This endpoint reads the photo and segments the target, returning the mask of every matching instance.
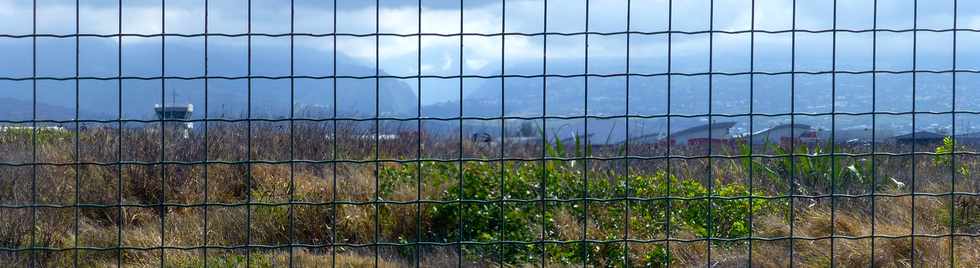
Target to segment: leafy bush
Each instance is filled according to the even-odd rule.
[[[565,200],[585,197],[582,170],[570,163],[548,162],[543,171],[539,163],[506,162],[502,163],[468,162],[463,165],[463,185],[460,189],[458,163],[435,162],[422,164],[424,180],[427,184],[448,185],[442,196],[429,197],[438,200],[456,200],[461,192],[463,200],[480,200],[481,202],[466,202],[461,205],[431,206],[424,212],[431,221],[427,227],[435,239],[445,241],[534,241],[539,239],[540,230],[534,227],[543,222],[547,231],[556,229],[553,208],[541,213],[539,206],[543,180],[547,199]],[[750,200],[746,197],[764,195],[759,190],[751,194],[744,185],[736,183],[720,185],[715,188],[714,199],[708,199],[709,189],[697,180],[680,180],[663,172],[650,175],[630,175],[631,184],[629,190],[624,183],[615,183],[620,176],[608,173],[590,172],[589,197],[603,196],[622,197],[628,196],[650,198],[650,201],[634,202],[631,216],[644,228],[634,231],[638,235],[662,237],[666,230],[666,215],[669,210],[673,235],[683,231],[703,237],[737,238],[749,235],[749,216],[753,211],[757,215],[772,213],[775,206],[760,198]],[[596,265],[607,265],[626,256],[621,244],[602,243],[590,245],[578,244],[572,247],[546,246],[547,254],[560,263],[580,263],[588,250],[591,257],[589,261]],[[522,263],[533,262],[539,247],[533,244],[479,249],[469,254],[493,258],[499,254],[507,263]],[[589,228],[600,228],[589,233],[621,234],[626,206],[609,206],[599,215],[589,211]],[[411,181],[417,171],[418,164],[384,168],[381,173],[384,181]],[[571,215],[586,215],[584,206],[572,206]],[[500,200],[502,196],[506,200],[528,201],[525,206],[514,202],[482,202]],[[461,231],[457,223],[462,219],[465,225]],[[625,199],[612,199],[616,203],[625,204]],[[664,197],[681,198],[668,202]],[[607,239],[622,239],[615,234]],[[579,216],[579,224],[586,220]],[[546,240],[557,239],[549,236]],[[709,215],[709,207],[714,212]]]
[[[952,156],[956,149],[953,138],[949,136],[943,138],[943,143],[935,148],[935,155],[933,159],[933,164],[937,167],[942,167],[951,168],[953,164]],[[970,173],[969,168],[965,165],[961,164],[956,171],[965,177],[968,177]]]
[[[768,144],[775,155],[784,157],[779,157],[777,166],[773,167],[748,158],[742,158],[742,164],[745,169],[753,168],[756,174],[764,174],[769,180],[769,184],[780,187],[786,184],[782,180],[793,177],[797,183],[805,187],[804,189],[824,189],[829,191],[830,187],[838,189],[865,189],[874,182],[871,173],[872,167],[871,162],[864,158],[858,159],[842,156],[832,156],[831,151],[827,149],[833,145],[795,146],[791,150],[775,144]],[[740,148],[741,155],[749,155],[749,149],[743,144]],[[791,155],[799,155],[796,157],[788,157]]]
[[[35,130],[30,128],[12,128],[0,130],[0,142],[15,141],[32,141],[36,135],[37,144],[42,144],[69,139],[73,137],[73,133],[63,129],[58,129],[40,128],[40,127]]]

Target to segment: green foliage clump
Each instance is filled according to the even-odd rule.
[[[540,163],[496,162],[468,162],[462,165],[462,186],[459,182],[459,163],[423,163],[423,179],[427,184],[449,186],[438,196],[429,198],[440,200],[466,200],[461,204],[431,206],[424,212],[431,221],[428,232],[436,239],[449,242],[458,240],[483,242],[504,241],[534,241],[540,239],[541,228],[545,228],[549,240],[563,240],[555,237],[552,231],[559,228],[557,214],[562,209],[574,216],[580,227],[588,222],[589,233],[606,234],[599,239],[614,240],[621,239],[626,222],[626,196],[649,199],[645,201],[632,201],[631,219],[634,237],[663,237],[667,230],[667,218],[669,214],[672,236],[685,231],[703,237],[737,238],[748,236],[750,228],[748,220],[750,213],[761,215],[772,212],[775,207],[763,198],[748,199],[749,196],[762,197],[762,191],[750,192],[745,185],[734,183],[719,185],[712,192],[698,180],[681,180],[664,172],[647,175],[630,175],[630,187],[626,188],[625,177],[607,172],[590,171],[588,184],[583,180],[584,169],[573,162],[548,161],[543,167]],[[579,243],[569,246],[548,244],[544,249],[553,263],[581,263],[586,256],[592,256],[586,261],[599,266],[613,265],[627,256],[621,243]],[[541,247],[534,244],[515,244],[503,246],[472,249],[466,254],[494,259],[499,254],[505,262],[515,264],[535,262]],[[417,174],[419,165],[405,165],[397,167],[386,167],[381,172],[384,181],[405,181]],[[641,262],[660,263],[668,260],[666,252],[652,252],[642,257]],[[583,197],[609,199],[590,201],[593,206],[602,206],[601,210],[594,207],[586,212]],[[561,205],[564,202],[544,201],[545,209],[541,211],[542,197],[546,200],[573,200],[571,206]],[[580,240],[579,236],[565,240]],[[464,226],[458,226],[461,219]]]
[[[935,156],[933,160],[933,164],[937,166],[949,166],[951,163],[951,155],[955,149],[952,138],[949,135],[943,138],[943,143],[935,148]]]
[[[69,139],[73,137],[72,133],[63,129],[56,129],[40,128],[36,129],[26,128],[11,128],[7,129],[3,129],[0,133],[0,142],[5,141],[13,142],[14,141],[32,141],[36,135],[36,139],[39,144],[42,144]]]
[[[937,167],[944,167],[949,168],[953,167],[952,156],[956,150],[956,146],[954,145],[954,141],[952,137],[948,136],[943,138],[943,143],[935,148],[935,155],[933,159],[933,164]],[[956,171],[965,177],[970,175],[970,169],[965,165],[960,165]]]
[[[871,162],[866,159],[854,159],[850,157],[835,156],[831,153],[841,153],[827,149],[833,146],[832,144],[805,146],[795,146],[791,149],[775,144],[768,144],[775,155],[784,157],[779,157],[777,166],[773,167],[748,158],[742,158],[742,164],[745,169],[753,169],[754,173],[766,176],[771,184],[782,188],[785,184],[784,179],[792,178],[805,189],[828,189],[832,187],[838,189],[865,189],[872,184],[874,179],[871,175],[873,167]],[[743,144],[739,151],[744,155],[749,155],[749,149]]]

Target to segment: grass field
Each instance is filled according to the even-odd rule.
[[[793,151],[773,145],[722,146],[706,147],[671,147],[669,160],[666,147],[644,144],[624,146],[585,146],[583,141],[547,144],[481,144],[449,137],[405,135],[378,143],[342,125],[334,136],[332,122],[297,122],[291,131],[288,123],[251,122],[252,131],[245,131],[245,123],[210,123],[207,141],[199,130],[186,139],[169,132],[162,138],[158,128],[89,128],[79,133],[77,143],[73,131],[40,131],[34,139],[30,130],[0,132],[0,177],[0,266],[27,266],[33,260],[41,267],[72,266],[77,259],[81,267],[127,266],[212,267],[279,267],[292,263],[297,266],[385,267],[421,266],[534,266],[544,263],[550,266],[642,266],[787,267],[792,259],[798,267],[923,266],[980,267],[980,204],[976,157],[966,152],[974,149],[944,144],[916,145],[914,157],[909,146],[876,144],[874,157],[871,145],[797,146]],[[43,249],[29,251],[32,244]]]

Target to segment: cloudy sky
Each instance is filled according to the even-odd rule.
[[[387,33],[408,34],[423,33],[538,33],[544,31],[565,33],[582,32],[626,32],[628,14],[631,19],[629,30],[641,32],[674,31],[748,30],[753,27],[751,0],[714,0],[714,25],[710,25],[709,1],[672,1],[672,20],[668,23],[668,0],[632,0],[628,9],[626,0],[592,0],[587,2],[583,0],[554,0],[547,2],[547,17],[543,0],[509,0],[504,11],[500,0],[437,1],[423,0],[420,14],[417,0],[381,0],[378,8],[373,1],[338,0],[336,12],[331,1],[296,0],[293,15],[289,0],[251,0],[251,33],[289,34],[291,23],[297,33],[327,34],[333,32],[336,13],[336,32],[355,34]],[[462,39],[463,55],[461,60],[459,36],[381,37],[376,48],[374,36],[336,38],[337,60],[369,68],[335,70],[339,75],[373,75],[376,54],[382,71],[392,75],[459,75],[461,64],[464,74],[495,75],[501,71],[501,36],[467,36]],[[543,53],[547,53],[550,73],[584,73],[586,44],[584,35],[548,37],[546,51],[542,36],[506,36],[504,58],[508,74],[539,74]],[[204,0],[167,0],[164,9],[159,1],[125,0],[122,9],[122,34],[157,34],[161,33],[198,34],[205,32]],[[919,32],[918,43],[913,44],[911,32],[882,32],[878,34],[878,69],[910,71],[913,45],[920,56],[918,69],[952,70],[952,32]],[[919,1],[917,20],[913,20],[913,0],[878,0],[877,27],[887,29],[950,29],[954,27],[953,0]],[[625,73],[626,35],[593,35],[588,38],[589,73]],[[633,34],[629,46],[633,73],[665,73],[668,43],[666,34]],[[708,34],[674,34],[670,42],[673,72],[706,72],[709,52]],[[240,34],[249,32],[247,0],[213,0],[209,2],[207,28],[210,33]],[[715,72],[748,72],[749,68],[750,34],[714,34]],[[168,75],[203,76],[201,64],[183,65],[178,62],[203,62],[203,37],[166,37]],[[117,1],[81,0],[78,32],[85,34],[115,34],[120,31]],[[797,33],[797,71],[830,70],[833,41],[831,33]],[[757,71],[790,71],[791,35],[759,33],[754,36]],[[75,1],[37,0],[37,34],[73,34],[76,30]],[[296,56],[319,63],[296,66],[295,75],[332,75],[329,63],[335,50],[333,37],[295,37]],[[258,58],[279,58],[279,62],[264,62],[252,67],[252,75],[289,75],[289,37],[253,37],[250,52]],[[838,70],[871,70],[872,33],[837,33]],[[116,37],[87,37],[81,39],[81,75],[115,77],[115,66],[85,63],[95,58],[115,58]],[[793,28],[793,0],[756,0],[754,29],[777,31]],[[32,0],[0,0],[0,34],[25,35],[32,33]],[[161,37],[127,37],[123,38],[124,75],[155,76],[160,74],[128,67],[127,62],[141,62],[149,66],[160,65],[160,55],[127,53],[161,47]],[[851,0],[837,3],[837,29],[871,30],[875,19],[872,0]],[[797,2],[796,29],[823,30],[834,28],[833,0]],[[980,32],[959,32],[958,69],[978,69],[976,43],[980,42]],[[74,58],[39,55],[39,76],[74,77]],[[980,29],[980,1],[958,1],[957,28]],[[246,37],[210,37],[209,50],[249,51]],[[247,71],[241,58],[234,64],[209,66],[211,75],[244,76]],[[423,103],[435,103],[457,98],[455,90],[435,88],[423,96]],[[74,39],[40,38],[41,47],[74,52]],[[2,77],[30,77],[30,65],[18,64],[19,68],[3,68]],[[0,55],[13,61],[30,62],[31,52],[7,50]],[[30,38],[0,38],[0,42],[31,42]],[[502,25],[506,11],[506,30]]]

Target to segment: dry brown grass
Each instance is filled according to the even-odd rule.
[[[356,244],[373,243],[377,220],[381,242],[405,242],[438,228],[424,211],[433,208],[431,204],[385,205],[381,218],[375,219],[378,207],[371,205],[338,204],[334,211],[332,201],[368,202],[375,199],[375,164],[337,163],[323,163],[245,164],[208,164],[206,202],[238,205],[251,198],[254,203],[282,204],[291,201],[312,203],[291,205],[213,206],[197,206],[205,201],[204,165],[81,165],[37,165],[36,186],[32,166],[0,166],[0,203],[10,206],[31,204],[31,188],[37,189],[36,203],[63,206],[37,208],[37,224],[32,227],[31,208],[0,208],[0,247],[10,249],[30,247],[32,229],[36,246],[62,250],[37,253],[37,260],[44,266],[70,266],[77,253],[81,266],[112,267],[120,256],[125,267],[159,266],[161,250],[69,250],[75,246],[101,248],[127,247],[148,248],[161,246],[192,247],[206,245],[221,246],[259,245],[280,246],[293,242],[308,245],[328,245],[335,242]],[[916,234],[938,235],[950,233],[949,218],[951,204],[959,220],[955,232],[976,234],[980,229],[980,199],[975,197],[915,196],[915,214],[911,212],[913,197],[877,197],[873,215],[869,198],[838,198],[833,209],[830,199],[795,199],[795,222],[784,215],[767,215],[754,218],[754,235],[759,238],[849,236],[871,236],[872,221],[877,236],[907,236],[915,219]],[[877,238],[832,240],[797,239],[793,244],[794,260],[799,267],[824,267],[833,264],[843,267],[873,267],[946,266],[950,263],[950,238]],[[711,244],[704,242],[670,243],[671,262],[677,266],[741,267],[750,264],[747,254],[752,250],[751,266],[784,268],[789,263],[790,241],[753,241],[751,250],[746,243]],[[931,165],[929,158],[920,156],[915,162],[898,157],[878,160],[880,190],[887,193],[907,193],[912,186],[910,166],[916,165],[916,192],[941,193],[949,191],[951,171]],[[719,182],[744,182],[748,172],[733,160],[670,160],[671,169],[686,178],[706,178],[707,162]],[[416,262],[429,267],[455,266],[459,253],[452,247],[423,250],[421,255],[389,248],[378,251],[380,267],[401,267]],[[113,129],[92,129],[81,134],[82,162],[115,162],[118,140]],[[209,159],[231,161],[244,160],[246,151],[241,132],[231,128],[214,127],[209,135]],[[126,129],[123,161],[160,161],[159,131]],[[271,127],[257,132],[251,152],[253,160],[290,160],[288,135]],[[295,159],[332,160],[328,130],[310,127],[297,134]],[[205,155],[202,138],[183,139],[169,135],[165,153],[167,161],[201,161]],[[40,162],[74,163],[73,138],[45,140],[38,149]],[[292,263],[300,268],[332,266],[331,247],[320,248],[293,247]],[[0,162],[30,163],[30,138],[4,136],[0,145]],[[549,239],[580,240],[585,227],[569,210],[558,210],[554,217],[556,229]],[[448,189],[424,184],[421,190],[412,182],[400,185],[381,198],[386,200],[411,201],[417,198],[432,199]],[[980,240],[959,236],[953,252],[956,267],[980,267]],[[337,247],[337,267],[369,267],[375,264],[373,248]],[[338,152],[347,159],[373,159],[374,146],[347,136],[338,141]],[[163,250],[164,262],[171,267],[201,266],[203,250]],[[415,159],[415,139],[383,143],[382,158]],[[291,254],[284,250],[253,249],[253,261],[259,266],[285,266]],[[423,157],[457,157],[457,141],[434,142],[436,137],[427,137]],[[643,256],[666,243],[630,243],[630,259],[635,266],[644,264]],[[208,249],[209,260],[218,258],[231,267],[242,266],[236,260],[245,250]],[[29,251],[0,252],[2,266],[24,266],[30,259]],[[622,226],[598,226],[593,221],[586,232],[591,239],[619,236]],[[754,177],[754,186],[772,195],[786,194],[788,185]],[[977,174],[957,175],[957,192],[977,192]],[[498,149],[466,143],[465,154],[493,157]],[[663,169],[667,162],[635,161],[636,173]],[[799,185],[805,194],[829,194],[826,185]],[[466,266],[492,266],[494,260],[465,258]],[[78,238],[75,234],[75,202],[103,206],[78,209]],[[596,169],[617,169],[617,163],[594,163]],[[976,160],[963,156],[960,161],[976,171]],[[157,205],[161,201],[192,206],[161,208]],[[696,238],[694,234],[681,229],[673,237]],[[865,193],[869,190],[847,188],[837,192]],[[633,151],[654,156],[659,148]],[[118,197],[125,204],[144,206],[118,209]],[[895,187],[890,178],[906,182],[905,188]]]

